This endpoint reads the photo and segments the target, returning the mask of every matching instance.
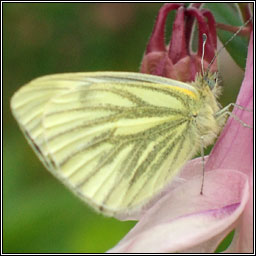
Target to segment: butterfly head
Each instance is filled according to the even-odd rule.
[[[216,99],[221,93],[221,87],[220,87],[218,74],[216,71],[215,73],[209,72],[205,72],[204,74],[200,73],[198,73],[196,77],[194,82],[192,84],[201,94],[202,96],[209,97],[209,94],[212,94]]]

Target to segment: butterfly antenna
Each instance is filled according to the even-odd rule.
[[[249,19],[241,26],[239,28],[224,44],[223,45],[215,54],[207,68],[206,73],[208,73],[210,69],[210,68],[215,60],[219,54],[226,46],[229,42],[233,40],[233,38],[237,36],[237,34],[239,34],[242,29],[251,21],[253,17],[252,17]]]
[[[202,74],[204,77],[204,64],[203,66],[204,62],[204,58],[205,50],[205,45],[207,40],[207,36],[204,32],[202,36],[203,38],[203,44],[202,51],[201,64]]]

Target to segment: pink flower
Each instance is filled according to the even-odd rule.
[[[226,252],[247,253],[253,253],[253,197],[252,193],[253,151],[253,130],[242,126],[243,125],[230,117],[214,148],[206,161],[206,169],[203,195],[200,195],[200,189],[202,176],[201,171],[201,158],[190,161],[181,172],[179,182],[172,183],[164,195],[155,202],[140,218],[136,226],[113,248],[109,252],[113,253],[166,252],[180,252],[213,253],[229,232],[235,229],[235,234],[232,242]],[[251,33],[244,80],[236,103],[248,109],[253,109],[253,37]],[[245,123],[252,126],[254,113],[234,108],[233,114]]]
[[[204,68],[207,69],[211,60],[213,59],[217,45],[217,40],[215,19],[209,10],[200,10],[194,7],[185,8],[183,4],[177,3],[164,4],[158,14],[155,25],[144,55],[141,66],[141,72],[162,76],[182,81],[194,81],[196,74],[201,71],[201,63],[203,47],[202,37],[203,33],[207,35],[207,39],[205,47],[204,62]],[[165,44],[164,31],[166,19],[169,13],[174,10],[177,10],[176,16],[172,30],[172,36],[170,42],[166,48]],[[198,39],[198,50],[195,54],[190,47],[192,39],[192,27],[194,19],[197,20],[199,32]],[[217,71],[217,66],[215,61],[210,70],[213,72]],[[200,3],[193,6],[199,7]]]

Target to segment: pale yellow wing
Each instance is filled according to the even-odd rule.
[[[190,158],[197,148],[197,139],[194,125],[191,124],[191,108],[195,106],[198,95],[193,87],[187,84],[172,80],[149,75],[133,73],[102,72],[84,73],[64,74],[48,76],[34,80],[19,90],[12,99],[11,105],[14,115],[32,146],[46,167],[76,194],[90,205],[106,214],[111,215],[132,211],[144,204],[165,186],[167,182],[171,180],[181,166]]]

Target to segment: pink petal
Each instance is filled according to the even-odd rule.
[[[184,5],[177,3],[166,3],[168,4],[164,4],[159,11],[153,30],[153,31],[146,49],[146,54],[151,53],[149,52],[157,51],[164,52],[165,50],[165,39],[164,41],[165,35],[164,37],[165,31],[164,32],[165,27],[166,19],[169,13],[173,10],[177,9]]]
[[[248,128],[244,127],[236,120],[230,117],[218,140],[215,146],[210,155],[206,168],[210,170],[218,168],[228,168],[233,169],[240,170],[244,172],[249,175],[250,172],[252,172],[253,158],[253,129]],[[253,51],[252,36],[251,36],[248,53],[246,68],[245,77],[240,90],[236,103],[248,109],[253,110]],[[253,122],[253,112],[249,112],[244,110],[240,110],[235,107],[233,113],[241,120],[245,123],[252,126]]]
[[[251,172],[251,176],[249,179],[250,184],[249,185],[249,198],[245,208],[241,217],[241,219],[236,228],[234,237],[231,244],[228,249],[223,252],[228,253],[253,253],[253,240],[254,242],[253,233],[253,226],[254,228],[253,221],[253,177],[252,179],[253,174]]]
[[[235,167],[248,175],[250,182],[250,197],[247,204],[238,226],[237,225],[235,236],[230,247],[227,251],[231,253],[234,252],[248,253],[253,252],[253,177],[253,129],[245,128],[235,120],[229,119],[227,124],[207,163],[208,168],[216,168],[220,167],[233,168]],[[251,34],[248,53],[245,76],[237,101],[237,104],[241,105],[249,109],[253,109],[253,34]],[[243,111],[235,109],[233,112],[242,120],[251,126],[253,122],[253,113],[251,112]]]
[[[180,59],[181,59],[188,55],[187,50],[187,45],[185,36],[185,22],[184,15],[185,9],[184,7],[180,7],[177,11],[176,17],[173,24],[172,30],[172,34],[169,47],[168,54],[169,57],[175,65]]]
[[[170,189],[169,193],[164,196],[150,209],[146,213],[137,224],[116,247],[108,252],[174,252],[187,250],[200,247],[200,250],[204,250],[208,252],[213,252],[216,248],[218,244],[230,230],[233,224],[242,212],[248,199],[248,187],[247,176],[240,172],[233,170],[217,170],[206,173],[205,178],[204,196],[200,195],[201,176],[201,162],[199,158],[192,164],[188,164],[186,168],[190,169],[193,174],[196,174],[193,178],[187,177],[188,179],[175,188]],[[210,248],[208,243],[212,243]],[[208,246],[204,246],[206,242]]]

